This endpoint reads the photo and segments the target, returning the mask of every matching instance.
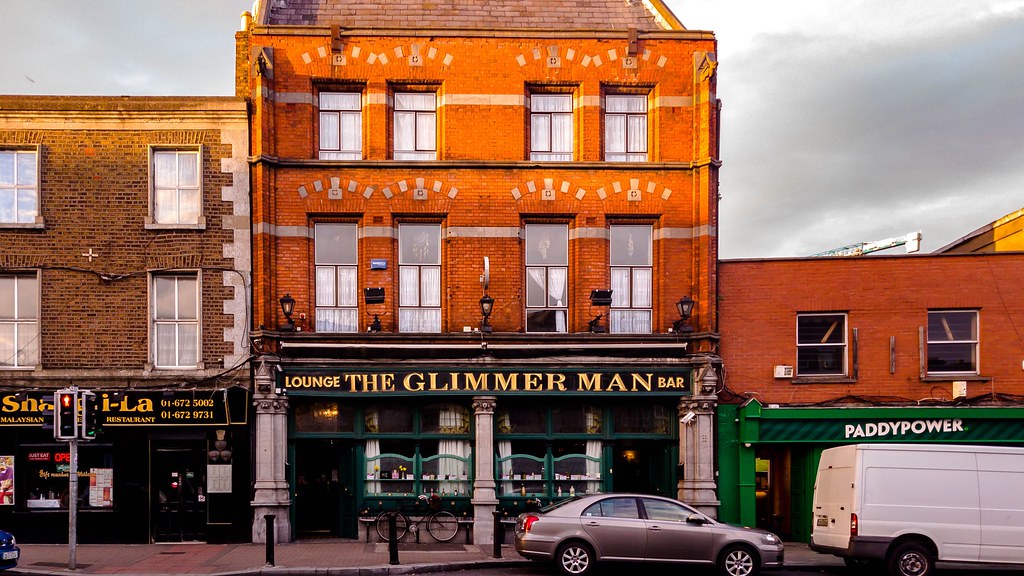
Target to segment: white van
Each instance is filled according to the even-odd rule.
[[[1024,564],[1024,448],[955,445],[861,444],[825,449],[822,454],[814,487],[811,550],[842,556],[850,567],[862,565],[885,566],[893,576],[925,576],[933,573],[936,562]]]

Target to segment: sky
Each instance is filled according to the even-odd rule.
[[[922,251],[932,251],[1024,206],[1024,0],[665,0],[688,29],[714,31],[718,42],[718,97],[723,101],[719,237],[721,258],[764,258],[805,256],[848,245],[922,232]],[[143,95],[234,95],[234,33],[252,0],[2,0],[0,14],[0,94]],[[903,253],[902,247],[878,253]]]

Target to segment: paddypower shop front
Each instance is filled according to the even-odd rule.
[[[836,408],[764,406],[752,398],[741,405],[718,405],[718,431],[720,520],[766,528],[796,541],[809,541],[814,480],[821,451],[828,447],[859,443],[931,443],[989,445],[1024,445],[1024,407],[856,407]]]

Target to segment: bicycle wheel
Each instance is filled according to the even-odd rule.
[[[405,536],[408,531],[410,522],[408,517],[403,513],[399,511],[382,511],[376,518],[375,527],[378,535],[382,542],[389,542],[390,538],[390,531],[389,518],[395,515],[395,529],[396,539],[400,540]]]
[[[447,511],[437,511],[428,516],[426,520],[428,533],[436,540],[442,542],[447,542],[453,539],[456,535],[458,531],[458,523],[456,517],[451,513]]]

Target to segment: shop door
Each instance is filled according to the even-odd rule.
[[[353,468],[354,454],[351,443],[337,440],[318,439],[295,441],[295,475],[294,480],[295,524],[297,537],[304,539],[340,537],[353,538],[357,535]]]
[[[205,491],[206,480],[205,475],[206,452],[202,440],[185,444],[154,447],[152,467],[152,495],[154,511],[153,541],[158,542],[204,541],[206,536],[206,517],[207,513]]]

